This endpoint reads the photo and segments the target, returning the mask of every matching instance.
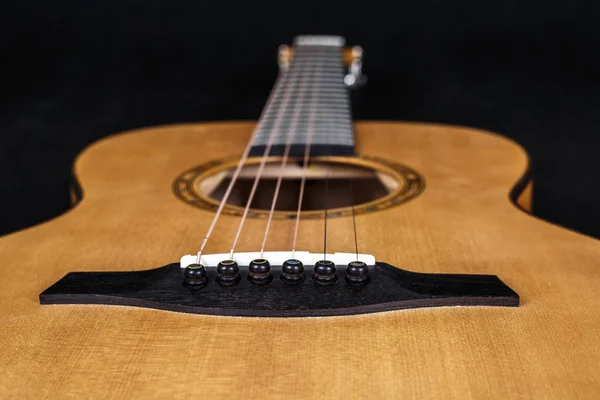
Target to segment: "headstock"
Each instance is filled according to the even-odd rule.
[[[294,41],[294,45],[280,45],[278,52],[278,62],[280,71],[285,71],[288,69],[297,46],[301,46],[328,42],[334,45],[339,44],[344,65],[348,68],[348,72],[344,79],[345,85],[351,88],[355,88],[363,86],[366,82],[367,77],[362,72],[363,50],[361,46],[343,47],[345,41],[343,38],[334,36],[298,36]]]

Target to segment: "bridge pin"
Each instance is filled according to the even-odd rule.
[[[368,275],[368,267],[366,263],[361,261],[356,260],[349,263],[346,268],[346,275],[345,279],[348,283],[356,285],[360,285],[368,283],[370,281],[370,277]]]
[[[185,268],[184,277],[185,275],[184,284],[185,286],[192,290],[196,290],[201,288],[205,286],[207,282],[206,273],[205,267],[201,264],[190,264]]]
[[[270,272],[270,263],[265,259],[256,259],[251,261],[249,265],[249,279],[252,283],[257,284],[262,284],[270,282],[272,280],[272,276]]]
[[[233,260],[222,260],[217,266],[217,280],[221,285],[226,286],[230,286],[234,285],[238,283],[240,279],[238,263]]]
[[[315,263],[314,270],[313,280],[321,285],[331,285],[337,283],[337,276],[335,275],[336,269],[335,265],[332,261],[326,260],[322,260]]]
[[[302,262],[296,259],[288,259],[283,263],[282,267],[282,271],[281,280],[286,283],[290,283],[294,284],[303,282],[305,278],[303,273],[304,269]]]

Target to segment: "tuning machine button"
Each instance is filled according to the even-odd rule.
[[[280,72],[284,72],[288,70],[289,68],[293,53],[293,51],[291,47],[287,45],[281,45],[278,50],[278,63],[280,71]]]
[[[233,260],[222,260],[217,266],[217,280],[221,285],[226,286],[230,286],[234,285],[238,283],[240,279],[238,263]]]
[[[332,285],[336,283],[338,278],[335,274],[336,270],[336,266],[332,261],[326,260],[316,261],[314,268],[315,272],[312,277],[315,282],[321,285]]]
[[[207,284],[206,269],[202,264],[197,263],[195,264],[191,264],[186,267],[184,273],[185,278],[183,282],[185,286],[191,290],[195,290],[199,289],[203,287]]]
[[[283,263],[282,267],[282,271],[281,280],[286,283],[295,284],[303,282],[306,279],[303,273],[304,269],[303,264],[300,260],[294,259],[288,259]]]
[[[360,46],[356,46],[351,49],[348,62],[349,65],[347,74],[344,78],[344,82],[346,86],[352,89],[362,87],[366,83],[367,77],[363,74],[362,69],[362,65],[363,51]]]

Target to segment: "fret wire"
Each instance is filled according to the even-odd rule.
[[[347,99],[344,92],[338,91],[325,91],[321,93],[321,97],[315,100],[316,104],[321,101],[330,101],[334,104],[337,102],[342,102],[346,103]],[[280,98],[275,98],[274,101],[273,106],[279,105]],[[308,102],[304,102],[305,104]]]
[[[333,100],[329,100],[328,98],[324,98],[319,101],[313,102],[319,107],[329,108],[337,112],[342,112],[350,110],[350,104],[347,102],[339,99]],[[264,114],[267,115],[272,115],[276,110],[276,108],[282,106],[276,103],[275,108]],[[309,105],[309,103],[295,103],[301,105]],[[292,110],[285,110],[286,114],[290,114]]]
[[[341,127],[347,126],[349,127],[352,125],[344,119],[336,119],[328,118],[321,120],[315,120],[315,125],[319,125],[315,128],[330,126]],[[261,126],[259,130],[261,134],[273,127],[274,122],[267,124]],[[279,126],[284,127],[290,125],[290,120],[284,121],[279,124]],[[306,122],[302,122],[297,125],[301,128],[308,124]]]
[[[347,122],[350,116],[348,112],[340,112],[340,113],[329,111],[323,111],[319,112],[317,118],[329,120],[337,122],[343,121]],[[266,126],[268,126],[272,124],[276,118],[270,116],[264,120],[261,126],[261,129]],[[282,118],[290,119],[291,115],[287,113],[282,116]],[[308,113],[300,113],[300,117],[308,117]]]
[[[311,127],[314,137],[313,142],[317,144],[354,146],[354,138],[349,97],[347,89],[343,82],[345,71],[342,60],[342,51],[340,47],[313,46],[301,45],[295,51],[287,71],[282,72],[285,78],[278,87],[274,89],[273,100],[264,111],[257,129],[257,134],[253,142],[253,146],[263,146],[267,144],[269,135],[277,123],[273,144],[279,145],[285,142],[285,132],[292,127],[292,119],[295,114],[297,118],[294,127],[296,132],[291,142],[298,145],[306,142],[307,138],[306,131]],[[300,98],[297,84],[302,79],[305,90],[310,90],[313,94],[312,99]],[[320,71],[318,75],[312,74],[307,70],[298,68],[298,65],[305,65],[318,62]],[[311,114],[310,109],[316,110],[316,114]],[[312,123],[308,122],[312,117]]]
[[[339,122],[338,123],[332,122],[324,122],[320,123],[315,121],[314,128],[315,131],[330,131],[342,129],[338,134],[351,136],[351,123]],[[307,123],[297,124],[298,128],[298,132],[304,129],[309,125]],[[283,123],[279,125],[280,129],[286,128],[290,126],[290,123]],[[261,129],[260,133],[261,135],[269,130],[269,128],[264,128],[266,129]],[[347,132],[344,131],[343,128],[348,128]]]
[[[348,114],[343,114],[337,115],[330,113],[319,113],[316,118],[316,122],[323,124],[325,124],[329,122],[335,124],[350,123]],[[259,129],[262,130],[266,129],[272,126],[278,118],[267,120],[260,125]],[[285,120],[281,122],[284,124],[289,124],[290,122],[289,118]],[[299,123],[299,125],[306,124],[306,120]],[[282,116],[282,120],[283,119],[287,118]]]
[[[350,107],[349,103],[343,102],[339,100],[331,101],[326,101],[328,100],[323,98],[321,102],[317,101],[313,103],[321,108],[329,109],[334,112],[339,113],[350,111]],[[292,110],[285,110],[285,113],[288,115],[292,113]],[[268,116],[274,113],[275,109],[273,109],[273,112],[269,112],[264,115]],[[309,105],[309,103],[295,103],[301,105]],[[280,106],[278,103],[276,106]]]
[[[316,133],[314,137],[316,142],[317,141],[324,141],[335,140],[336,142],[341,141],[350,141],[351,139],[350,135],[344,137],[332,135],[330,134],[324,134],[321,132],[314,132]],[[301,140],[307,138],[307,136],[303,135],[301,136],[297,136],[293,139],[296,140]],[[264,141],[257,141],[256,144],[262,144],[259,142],[263,142],[264,145]],[[278,136],[276,137],[280,137],[282,136]]]

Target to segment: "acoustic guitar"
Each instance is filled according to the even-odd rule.
[[[259,121],[171,125],[135,130],[105,138],[85,149],[74,164],[73,209],[53,220],[1,238],[0,325],[0,397],[13,399],[72,398],[122,399],[127,398],[378,399],[407,398],[599,398],[600,389],[600,244],[594,239],[550,224],[531,216],[531,183],[526,152],[517,144],[497,134],[470,128],[421,123],[351,122],[348,90],[364,84],[361,48],[348,48],[341,37],[306,35],[279,50],[280,73]]]

